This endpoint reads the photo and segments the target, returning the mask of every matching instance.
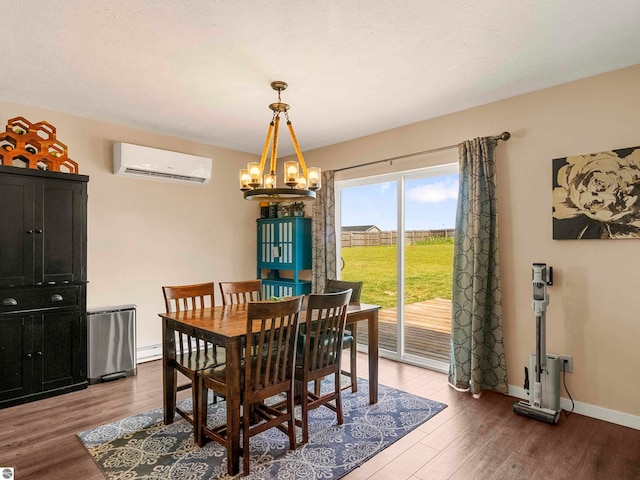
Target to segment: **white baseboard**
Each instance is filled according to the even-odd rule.
[[[143,363],[155,360],[162,359],[162,343],[158,344],[155,344],[137,347],[137,363]],[[184,348],[187,348],[187,341],[185,340],[184,344]]]
[[[574,402],[572,405],[571,399],[560,396],[560,408],[570,413],[572,406],[575,413],[616,424],[640,430],[640,417],[580,402]],[[509,385],[508,395],[527,400],[529,400],[525,388]]]
[[[137,363],[143,363],[159,359],[162,359],[162,344],[154,344],[150,345],[137,347]]]

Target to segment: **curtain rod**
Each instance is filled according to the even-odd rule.
[[[458,144],[454,144],[413,153],[400,156],[383,159],[351,166],[335,169],[334,172],[338,172],[371,165],[403,159],[409,158],[425,154],[433,153],[459,147]],[[506,131],[496,136],[489,137],[489,139],[497,143],[498,140],[507,141],[511,138],[511,133]]]

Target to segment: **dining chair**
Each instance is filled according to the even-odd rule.
[[[357,322],[346,326],[343,342],[343,349],[350,348],[350,364],[349,371],[343,370],[342,374],[350,377],[350,385],[353,393],[357,392]],[[350,304],[360,304],[361,293],[363,285],[363,281],[344,281],[332,279],[327,279],[325,293],[332,293],[351,289],[352,293],[351,297]],[[316,386],[316,394],[319,387],[319,381]]]
[[[252,436],[274,427],[278,428],[288,435],[290,450],[296,449],[294,406],[294,377],[299,319],[303,296],[277,301],[267,301],[249,302],[247,306],[247,332],[253,332],[253,335],[246,335],[246,352],[255,352],[251,356],[244,358],[237,374],[241,376],[242,416],[241,424],[243,443],[242,450],[244,475],[249,474],[250,456],[249,440]],[[224,365],[216,368],[200,372],[198,376],[200,411],[199,437],[202,446],[206,437],[214,440],[229,450],[231,446],[226,424],[212,428],[207,425],[207,395],[209,390],[226,397],[232,394],[230,386],[226,382],[226,369],[235,367],[228,365]],[[285,393],[284,409],[275,408],[265,402],[266,398]],[[233,473],[229,464],[229,474]]]
[[[307,443],[309,439],[308,416],[309,410],[325,405],[336,413],[339,426],[343,423],[341,391],[341,363],[343,339],[347,310],[352,292],[350,289],[343,292],[309,295],[306,310],[305,331],[299,336],[295,378],[296,395],[302,409],[302,420],[298,423],[302,426],[303,434],[303,442]],[[334,375],[334,389],[329,392],[310,392],[308,383],[318,381],[329,375]]]
[[[176,412],[194,426],[194,439],[198,441],[197,415],[198,386],[196,376],[198,371],[217,366],[224,362],[224,352],[221,348],[190,335],[186,332],[178,332],[175,338],[176,358],[168,364],[177,377],[177,371],[189,379],[188,383],[179,385],[175,382],[176,387],[172,393],[174,400],[172,404],[176,405]],[[163,286],[162,289],[165,301],[166,312],[178,312],[188,310],[193,310],[214,306],[214,282],[207,283],[175,286]],[[190,387],[192,391],[192,414],[176,404],[175,399],[178,391],[189,389]]]
[[[226,282],[219,282],[219,286],[222,297],[222,301],[223,305],[246,303],[250,301],[258,301],[262,300],[262,283],[260,279],[255,280],[240,281]]]
[[[262,282],[259,278],[254,280],[227,282],[219,282],[219,286],[222,297],[223,305],[243,304],[252,301],[258,301],[262,300]]]

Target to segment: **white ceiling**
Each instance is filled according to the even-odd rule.
[[[32,105],[252,153],[261,152],[271,114],[267,106],[278,98],[269,83],[281,79],[290,85],[281,98],[291,105],[290,116],[303,151],[325,146],[616,69],[640,63],[640,0],[337,0],[2,0],[0,39],[0,100]],[[287,134],[281,141],[280,155],[293,153]]]

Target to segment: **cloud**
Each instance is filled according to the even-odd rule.
[[[387,182],[379,184],[379,190],[381,194],[383,194],[388,191],[390,190],[392,185],[395,185],[395,182]]]
[[[439,203],[444,201],[457,199],[458,193],[458,185],[457,181],[446,181],[444,182],[437,182],[426,185],[421,185],[408,189],[406,193],[406,198],[410,201],[421,203]]]

